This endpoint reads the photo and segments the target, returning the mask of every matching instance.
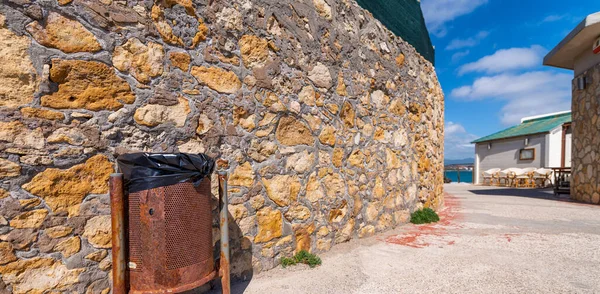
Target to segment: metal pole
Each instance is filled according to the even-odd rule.
[[[226,294],[230,294],[230,259],[228,223],[228,206],[227,183],[227,171],[229,164],[227,160],[221,159],[217,161],[217,170],[219,182],[219,195],[221,207],[220,208],[220,229],[221,237],[220,242],[221,246],[220,259],[220,272],[222,288],[222,293]]]
[[[110,174],[109,187],[110,193],[111,215],[112,239],[112,266],[113,294],[127,294],[126,275],[125,250],[125,230],[124,225],[125,221],[124,216],[123,174],[119,173]]]

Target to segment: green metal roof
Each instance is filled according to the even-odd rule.
[[[515,137],[548,132],[557,127],[565,123],[571,122],[571,112],[543,117],[523,121],[523,123],[484,137],[476,140],[470,143],[478,143],[501,139]]]

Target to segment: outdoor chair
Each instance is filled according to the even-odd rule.
[[[500,171],[496,173],[497,185],[497,186],[501,186],[502,185],[502,181],[504,181],[504,186],[509,186],[510,184],[511,176],[513,172],[512,173],[512,169],[508,168],[510,169],[505,169]]]
[[[486,179],[489,183],[489,185],[493,185],[494,180],[495,182],[495,177],[497,173],[502,169],[499,168],[495,168],[482,172],[482,177],[483,179],[482,184],[485,185]]]
[[[508,176],[508,180],[509,184],[508,186],[512,187],[516,186],[516,179],[517,175],[521,175],[524,173],[522,169],[518,168],[510,168],[509,171]]]
[[[545,187],[546,187],[547,182],[550,182],[550,185],[552,185],[552,178],[553,170],[549,169],[542,168],[535,170],[533,174],[533,180],[535,185],[539,180],[540,182],[540,187],[544,188]]]
[[[533,174],[536,169],[537,168],[526,168],[519,171],[522,173],[518,174],[515,174],[515,186],[518,187],[523,187],[532,188],[534,187],[533,178]]]

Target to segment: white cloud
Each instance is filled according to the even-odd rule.
[[[461,159],[473,157],[474,153],[474,145],[469,143],[478,138],[478,136],[468,133],[462,125],[460,124],[449,121],[445,122],[445,138],[444,142],[445,158],[448,159]]]
[[[545,23],[561,21],[566,21],[574,23],[580,22],[583,18],[584,17],[577,16],[567,13],[565,14],[552,14],[547,16],[541,21],[537,24],[540,25]]]
[[[489,36],[489,32],[487,31],[481,31],[476,35],[472,37],[465,39],[453,39],[448,45],[445,49],[448,50],[455,50],[465,48],[473,47],[478,45],[481,41]]]
[[[477,8],[487,3],[489,0],[421,0],[421,6],[427,26],[430,32],[438,37],[444,37],[447,33],[447,29],[446,24],[461,16],[471,13]]]
[[[569,17],[569,15],[567,14],[562,15],[558,15],[554,14],[555,15],[549,15],[545,17],[542,21],[543,22],[552,22],[559,21],[565,18]]]
[[[453,63],[457,63],[459,61],[463,58],[470,54],[470,51],[468,50],[464,50],[466,51],[459,51],[455,53],[452,55],[451,59]]]
[[[470,101],[488,99],[500,99],[506,102],[505,106],[501,109],[499,115],[503,124],[507,125],[518,124],[522,117],[541,114],[570,109],[571,85],[572,76],[568,74],[559,73],[552,71],[535,71],[519,74],[503,74],[478,78],[470,85],[457,88],[452,91],[450,96],[456,99]]]
[[[538,45],[534,45],[528,48],[518,48],[502,49],[495,52],[494,54],[486,56],[474,62],[463,65],[459,69],[459,75],[471,72],[499,73],[505,71],[529,68],[535,67],[540,65],[546,49]]]

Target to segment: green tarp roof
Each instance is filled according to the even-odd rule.
[[[356,0],[359,5],[373,14],[373,16],[395,34],[413,46],[422,56],[433,64],[435,64],[435,54],[425,22],[420,5],[420,1],[414,0]]]
[[[500,139],[522,136],[528,135],[548,132],[557,127],[565,123],[571,122],[571,112],[543,117],[524,121],[523,123],[490,135],[483,137],[470,143],[478,143]]]

